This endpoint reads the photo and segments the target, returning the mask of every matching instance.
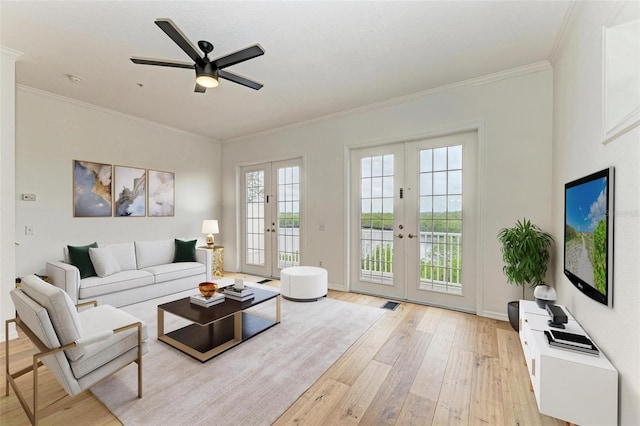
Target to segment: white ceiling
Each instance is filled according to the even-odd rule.
[[[549,59],[571,1],[426,1],[412,2],[390,1],[329,2],[97,1],[4,1],[0,2],[1,22],[0,45],[24,53],[16,67],[17,83],[150,120],[222,141],[430,89],[452,83]],[[265,49],[265,55],[226,69],[263,83],[264,87],[258,92],[222,79],[218,87],[203,94],[193,93],[195,74],[192,70],[136,65],[129,61],[130,56],[189,61],[188,56],[153,23],[156,18],[171,18],[194,44],[203,38],[216,46],[210,57],[216,58],[257,43]],[[66,75],[74,75],[83,79],[79,84],[72,83]]]

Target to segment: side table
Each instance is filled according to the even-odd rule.
[[[216,246],[212,247],[206,246],[200,246],[197,248],[206,249],[211,252],[212,260],[212,275],[215,277],[224,277],[224,246]]]

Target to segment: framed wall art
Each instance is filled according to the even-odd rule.
[[[603,122],[603,143],[607,143],[640,124],[640,20],[633,20],[603,28]]]
[[[114,195],[115,199],[114,208],[114,216],[119,217],[142,217],[146,215],[146,169],[143,169],[116,165],[114,168]]]
[[[74,217],[108,217],[112,216],[112,165],[87,161],[73,160],[73,211]]]
[[[175,174],[171,172],[148,170],[148,215],[154,217],[171,216],[175,216]]]

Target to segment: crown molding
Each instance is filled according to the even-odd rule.
[[[577,14],[579,7],[577,0],[573,0],[570,4],[564,16],[559,30],[553,45],[549,54],[549,60],[551,64],[555,63],[559,54],[559,52],[568,37],[569,31]]]
[[[551,65],[548,60],[538,62],[497,72],[474,78],[398,97],[342,111],[321,116],[291,124],[220,141],[224,144],[231,143],[240,142],[260,136],[268,135],[288,129],[296,128],[327,121],[346,116],[375,110],[408,102],[417,99],[434,95],[435,94],[456,89],[473,87],[488,84],[502,80],[537,72],[552,69]]]
[[[18,51],[4,46],[0,46],[0,52],[4,54],[7,54],[13,56],[17,61],[22,55],[23,57],[23,53]]]
[[[16,87],[21,91],[28,92],[60,101],[114,116],[127,119],[166,130],[206,139],[212,142],[219,143],[222,141],[206,136],[197,134],[150,120],[129,114],[124,113],[111,109],[86,102],[81,101],[28,86],[18,84]]]

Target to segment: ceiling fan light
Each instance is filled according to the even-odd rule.
[[[197,84],[203,87],[208,88],[214,88],[218,86],[218,81],[215,77],[210,75],[202,74],[203,75],[198,75],[196,79]]]

